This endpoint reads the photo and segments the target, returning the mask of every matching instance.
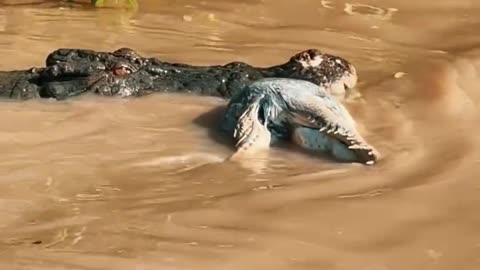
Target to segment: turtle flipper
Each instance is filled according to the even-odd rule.
[[[311,96],[303,99],[301,95],[294,98],[287,98],[290,116],[291,121],[299,126],[293,133],[295,141],[303,147],[312,150],[318,150],[328,152],[337,159],[349,162],[358,162],[370,165],[376,163],[379,158],[379,154],[377,150],[366,142],[356,128],[355,123],[346,109],[336,100],[330,96]]]
[[[267,128],[268,116],[264,115],[262,100],[267,97],[262,95],[254,98],[250,104],[239,118],[236,125],[233,136],[236,141],[236,153],[229,158],[231,159],[238,156],[241,154],[251,154],[270,147],[271,139],[271,133]]]
[[[376,155],[372,156],[372,148],[368,147],[363,147],[355,149],[351,149],[347,144],[333,136],[332,136],[327,133],[321,132],[317,129],[302,127],[298,127],[293,130],[292,137],[293,141],[304,149],[329,153],[339,161],[348,162],[358,162],[368,164],[374,164]]]

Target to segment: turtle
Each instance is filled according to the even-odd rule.
[[[367,165],[374,165],[379,160],[380,156],[379,152],[365,140],[358,130],[355,121],[344,106],[331,92],[327,87],[315,84],[305,80],[286,78],[266,78],[254,82],[235,94],[228,103],[227,107],[221,121],[221,129],[234,138],[235,142],[235,153],[228,159],[235,159],[251,155],[268,148],[281,141],[292,141],[303,149],[331,157],[340,162],[359,163]]]

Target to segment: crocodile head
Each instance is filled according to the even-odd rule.
[[[153,75],[144,70],[146,59],[131,49],[123,48],[110,53],[106,52],[97,52],[88,50],[70,49],[60,49],[51,53],[47,58],[46,68],[32,69],[36,76],[29,80],[38,87],[38,92],[41,97],[52,97],[58,99],[63,99],[70,96],[74,96],[84,92],[91,92],[103,95],[111,95],[130,96],[152,87],[152,83]]]
[[[227,98],[248,84],[263,77],[260,68],[256,68],[244,63],[233,62],[225,65],[209,66],[196,66],[178,63],[168,63],[155,58],[144,58],[132,49],[122,48],[111,53],[77,49],[60,49],[51,53],[47,58],[47,67],[38,70],[37,83],[41,85],[40,96],[47,97],[54,97],[58,99],[84,92],[91,92],[103,95],[134,96],[146,95],[151,92],[177,92],[194,93],[200,95],[219,96]]]

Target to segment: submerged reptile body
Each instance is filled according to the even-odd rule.
[[[318,85],[326,86],[333,91],[344,91],[354,86],[357,80],[356,72],[353,66],[343,58],[322,53],[317,50],[307,50],[292,56],[288,62],[270,67],[255,67],[242,62],[232,62],[224,65],[202,66],[166,62],[155,58],[145,58],[132,49],[124,48],[111,52],[99,52],[91,50],[75,49],[59,49],[49,54],[46,60],[46,66],[22,71],[8,71],[0,72],[0,96],[4,98],[29,99],[34,98],[48,98],[63,99],[89,92],[107,96],[142,96],[157,92],[168,92],[187,93],[228,98],[250,84],[261,79],[275,77],[299,79],[309,81]]]

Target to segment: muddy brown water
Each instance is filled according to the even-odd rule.
[[[131,47],[144,54],[172,61],[200,64],[220,64],[235,60],[263,66],[284,62],[294,53],[307,48],[315,48],[347,58],[356,65],[360,78],[358,89],[363,98],[346,103],[368,140],[383,153],[383,161],[373,167],[337,163],[303,153],[290,146],[271,149],[268,156],[240,164],[222,162],[232,151],[231,146],[214,129],[225,102],[219,99],[173,95],[155,95],[140,99],[124,100],[87,96],[62,102],[45,101],[3,102],[0,107],[0,269],[210,269],[330,269],[341,270],[452,269],[471,270],[480,269],[480,129],[479,125],[480,77],[480,2],[464,0],[395,1],[391,0],[333,1],[300,0],[196,1],[141,1],[138,12],[114,9],[94,10],[81,3],[73,4],[60,1],[16,1],[0,1],[0,70],[10,70],[42,65],[48,52],[60,47],[75,47],[102,50]]]

